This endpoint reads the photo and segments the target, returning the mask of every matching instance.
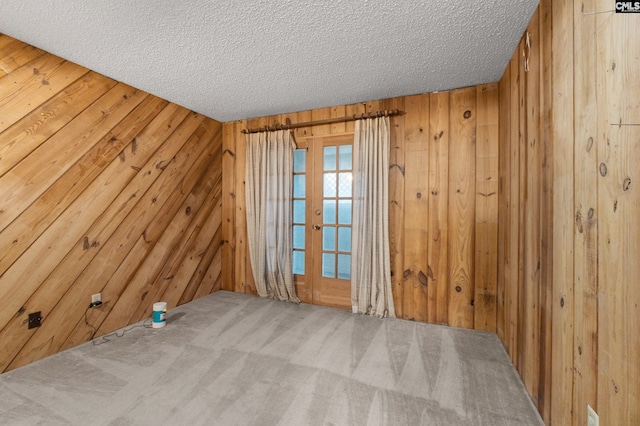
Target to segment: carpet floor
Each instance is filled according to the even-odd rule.
[[[394,319],[378,319],[354,314],[341,310],[303,304],[297,305],[228,292],[219,292],[168,311],[166,327],[158,329],[138,327],[87,343],[0,376],[0,425],[436,425],[543,425],[542,421],[497,336],[493,334]]]

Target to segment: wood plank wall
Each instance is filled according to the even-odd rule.
[[[595,1],[542,1],[528,28],[529,47],[525,35],[500,81],[499,296],[498,333],[547,424],[560,425],[587,425],[587,403],[598,412],[601,424],[620,425],[640,424],[640,288],[634,283],[640,272],[640,191],[634,183],[640,179],[640,81],[636,78],[640,68],[640,30],[636,15],[613,14],[613,5]]]
[[[246,243],[244,175],[245,171],[245,137],[240,130],[290,121],[294,123],[396,108],[405,111],[404,115],[392,118],[392,131],[390,161],[390,236],[393,292],[397,317],[496,332],[497,323],[498,177],[498,83],[433,94],[424,94],[226,123],[223,127],[223,265],[222,289],[256,295]],[[353,133],[353,122],[296,129],[297,138]]]
[[[167,301],[169,309],[220,288],[221,255],[222,124],[51,55],[4,35],[0,35],[0,302],[0,372],[10,370],[148,317],[154,301]],[[41,328],[27,329],[27,314],[40,310],[43,318]],[[103,306],[88,309],[92,294],[102,292]]]

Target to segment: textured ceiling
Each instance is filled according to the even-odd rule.
[[[498,81],[537,5],[538,0],[432,0],[422,1],[376,0],[274,1],[262,0],[224,1],[202,0],[91,1],[83,0],[1,0],[0,5],[0,32],[16,38],[113,78],[224,122],[234,120],[455,88]]]

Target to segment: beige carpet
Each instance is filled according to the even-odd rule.
[[[219,292],[169,311],[165,329],[137,327],[107,341],[98,339],[65,352],[0,376],[0,425],[374,425],[539,425],[543,424],[497,337],[492,334],[399,320],[377,319],[334,309],[308,305],[296,305],[226,292]]]

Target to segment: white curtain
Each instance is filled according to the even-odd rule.
[[[274,132],[261,132],[247,135],[246,183],[246,213],[250,259],[257,290],[261,297],[300,302],[295,292],[292,269],[292,197],[293,155],[296,145],[290,131],[281,130]]]
[[[388,180],[390,137],[389,116],[356,121],[353,150],[353,164],[354,190],[352,236],[352,267],[351,290],[352,308],[354,313],[361,313],[381,317],[395,317],[395,313],[391,288],[389,237],[388,226]]]

